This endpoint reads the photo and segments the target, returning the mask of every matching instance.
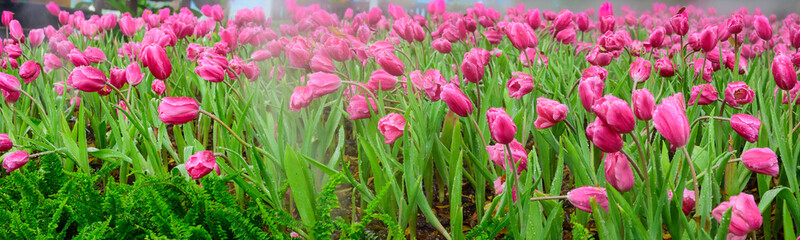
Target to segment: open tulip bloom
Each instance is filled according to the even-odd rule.
[[[800,64],[800,16],[793,13],[741,8],[729,13],[687,5],[622,6],[607,2],[584,9],[537,9],[522,4],[503,9],[479,2],[457,7],[444,0],[428,1],[424,14],[407,11],[412,6],[396,2],[362,10],[288,0],[281,3],[281,16],[272,19],[260,7],[229,12],[221,5],[142,10],[131,13],[94,15],[89,12],[61,10],[54,2],[44,7],[59,24],[31,30],[17,13],[6,11],[0,17],[8,36],[0,42],[0,158],[4,171],[0,174],[1,224],[3,237],[46,238],[48,234],[119,233],[115,238],[175,237],[177,230],[160,226],[191,226],[191,234],[228,238],[251,236],[354,239],[380,232],[381,238],[494,239],[557,239],[569,236],[603,239],[650,239],[666,237],[689,239],[796,239],[800,228],[800,121],[798,71]],[[108,186],[148,186],[158,179],[183,188],[182,195],[208,197],[204,204],[158,195],[139,196],[163,209],[193,217],[152,216],[120,219],[51,198],[79,196],[69,190],[49,189],[51,176],[62,171],[70,178],[93,179],[95,185],[81,186],[87,181],[69,181],[71,187],[87,193],[79,198],[104,199],[118,193]],[[58,206],[60,219],[36,219],[40,208]],[[237,210],[223,214],[246,223],[222,221],[219,204]],[[104,212],[129,206],[122,203],[101,206]],[[218,220],[220,227],[186,221]],[[140,231],[121,231],[122,227],[135,225]]]

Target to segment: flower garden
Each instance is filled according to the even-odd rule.
[[[426,15],[411,15],[397,5],[338,15],[315,5],[304,6],[287,0],[288,19],[267,19],[262,9],[246,9],[226,15],[220,5],[130,13],[95,15],[64,11],[52,3],[46,6],[61,24],[38,29],[24,29],[11,12],[3,12],[1,20],[7,30],[0,58],[0,122],[0,147],[3,171],[0,175],[0,233],[7,239],[652,239],[798,239],[800,228],[800,131],[798,68],[800,64],[800,14],[781,16],[745,8],[728,13],[694,7],[657,4],[640,11],[606,2],[594,9],[549,11],[519,6],[499,10],[477,3],[463,11],[451,11],[443,0],[429,2]]]

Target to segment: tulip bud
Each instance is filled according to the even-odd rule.
[[[615,132],[620,133],[631,133],[635,127],[635,119],[631,107],[623,100],[609,94],[596,100],[593,105],[592,109],[599,119],[600,119]]]
[[[681,36],[685,36],[688,32],[689,28],[689,24],[688,20],[687,13],[683,12],[685,13],[676,14],[670,19],[670,23],[675,33]]]
[[[716,35],[716,30],[712,27],[705,27],[700,34],[699,42],[700,50],[701,48],[704,52],[708,52],[712,50],[716,47],[718,40],[717,33]]]
[[[582,71],[582,79],[587,79],[593,77],[597,77],[601,80],[603,81],[607,78],[608,74],[608,71],[602,67],[596,66],[590,66]]]
[[[592,112],[592,106],[596,100],[602,97],[605,85],[601,79],[597,77],[590,77],[581,79],[578,87],[578,91],[581,102],[583,106],[586,111]]]
[[[367,88],[374,91],[380,90],[383,91],[390,91],[396,86],[398,78],[388,73],[382,69],[377,70],[373,71],[366,85]]]
[[[692,86],[691,97],[688,105],[691,106],[696,104],[699,105],[708,105],[718,100],[718,93],[714,86],[710,84],[702,84],[700,85]]]
[[[68,77],[67,82],[68,85],[85,92],[95,92],[99,91],[105,87],[108,79],[104,73],[100,70],[96,68],[88,66],[81,66],[73,69],[73,70]]]
[[[19,72],[20,77],[23,79],[26,84],[33,82],[39,75],[40,73],[41,67],[37,62],[33,61],[27,61],[21,65]]]
[[[381,134],[385,136],[384,141],[387,144],[392,144],[399,138],[403,135],[406,122],[405,118],[401,115],[396,113],[390,113],[385,116],[379,120],[378,125],[378,129]]]
[[[567,105],[559,103],[558,101],[549,99],[540,96],[537,100],[536,113],[537,111],[538,116],[534,124],[537,129],[545,129],[551,127],[557,123],[562,121],[566,118],[568,110]]]
[[[574,20],[577,26],[579,31],[584,32],[585,32],[589,29],[590,23],[588,16],[585,12],[581,12],[574,15]]]
[[[563,9],[556,17],[553,22],[554,31],[559,32],[569,27],[572,22],[572,18],[573,14],[570,10],[566,9]]]
[[[774,59],[771,66],[773,76],[776,83],[778,87],[784,90],[790,90],[794,87],[797,82],[797,74],[789,56],[785,55],[777,55]]]
[[[686,114],[686,110],[682,93],[677,93],[677,94],[664,98],[661,104],[656,107],[653,116],[653,122],[656,129],[660,134],[676,148],[679,148],[685,146],[689,139],[690,133],[689,123]]]
[[[156,45],[151,45],[146,47],[142,51],[142,64],[150,69],[151,73],[156,78],[161,80],[165,80],[171,75],[172,71],[172,66],[163,47]]]
[[[462,117],[467,117],[473,112],[474,108],[472,101],[455,85],[453,83],[445,84],[442,90],[440,96],[442,101],[444,101],[451,111]]]
[[[649,79],[651,72],[651,63],[643,58],[640,57],[630,64],[630,68],[629,73],[634,82],[641,83]]]
[[[292,94],[290,98],[289,107],[291,111],[299,112],[303,108],[308,106],[314,98],[311,88],[304,86],[299,86],[294,89]]]
[[[606,15],[604,16],[600,16],[599,21],[600,22],[599,27],[600,33],[613,32],[615,27],[616,21],[613,15]]]
[[[528,48],[535,48],[538,44],[538,39],[532,28],[522,23],[513,22],[508,24],[505,28],[505,32],[510,41],[514,47],[521,51]]]
[[[529,75],[522,72],[512,72],[512,77],[505,86],[508,88],[509,93],[509,97],[514,98],[518,100],[520,99],[525,95],[529,93],[533,90],[533,78]]]
[[[158,107],[159,119],[166,124],[182,124],[187,123],[197,118],[199,111],[199,103],[194,98],[186,97],[164,97]]]
[[[162,80],[154,79],[151,85],[151,90],[155,93],[160,96],[161,94],[162,96],[166,89],[165,81],[164,83]]]
[[[757,33],[758,37],[766,41],[768,41],[772,38],[773,32],[773,30],[768,19],[764,16],[763,15],[759,15],[754,17],[754,22],[755,32]]]
[[[696,196],[695,191],[690,191],[692,190],[685,189],[683,194],[682,205],[682,211],[683,211],[685,215],[689,215],[694,208],[696,203]]]
[[[527,23],[532,29],[536,29],[541,25],[541,21],[540,10],[538,9],[530,9],[525,15],[525,19],[524,17],[525,23]]]
[[[311,58],[310,63],[310,69],[315,72],[318,72],[333,73],[336,71],[336,67],[332,60],[326,56],[325,56],[321,54],[318,54]]]
[[[665,29],[662,27],[657,27],[650,35],[648,41],[649,42],[651,47],[656,48],[660,48],[662,45],[665,35]]]
[[[653,95],[648,89],[644,88],[642,89],[638,89],[633,91],[632,98],[632,103],[634,111],[634,115],[639,119],[643,121],[647,121],[653,119],[653,113],[655,109],[655,100]]]
[[[13,141],[9,138],[8,134],[2,133],[4,134],[0,134],[0,152],[4,152],[10,150],[13,146]]]
[[[378,112],[377,106],[372,98],[367,98],[361,95],[356,95],[351,97],[346,110],[349,115],[348,120],[355,120],[369,118],[373,112]]]
[[[739,81],[735,82],[732,82],[728,84],[725,90],[725,102],[729,105],[735,107],[745,104],[751,103],[754,99],[755,93],[746,83]]]
[[[657,70],[660,76],[667,78],[675,75],[675,68],[672,62],[667,58],[660,58],[662,59],[658,59],[655,63],[655,67]]]
[[[741,159],[744,166],[748,169],[754,172],[772,176],[774,177],[778,177],[779,169],[778,160],[776,155],[771,149],[767,148],[754,148],[746,151],[741,155]]]
[[[741,114],[735,114],[731,116],[730,123],[731,127],[742,137],[749,142],[753,143],[758,140],[759,130],[761,125],[761,121],[757,118],[750,115],[739,113]]]
[[[737,34],[741,33],[743,29],[744,19],[741,15],[737,14],[730,17],[727,21],[727,29],[729,33],[733,34]]]
[[[68,54],[67,56],[72,64],[77,67],[78,66],[89,66],[90,64],[89,60],[86,57],[83,53],[76,49],[72,49]]]
[[[527,169],[527,158],[528,154],[524,148],[522,144],[515,139],[514,139],[508,144],[511,151],[511,157],[514,161],[514,165],[517,165],[516,169],[517,173],[521,173],[523,170]],[[498,144],[487,146],[486,150],[490,160],[505,170],[509,163],[510,159],[506,152],[504,144],[498,142]]]
[[[384,52],[375,57],[378,64],[388,73],[395,76],[401,76],[404,74],[405,66],[403,62],[395,55],[390,53]]]
[[[217,172],[217,174],[220,174],[220,170],[213,152],[209,151],[201,151],[194,154],[189,157],[185,164],[186,170],[189,175],[193,180],[197,180],[209,174],[212,170]]]
[[[609,204],[607,193],[605,188],[599,187],[588,186],[584,186],[572,190],[567,193],[567,197],[570,203],[578,209],[587,212],[591,213],[592,211],[591,202],[592,200],[596,202],[598,206],[602,207],[607,212]]]
[[[28,36],[31,47],[36,47],[40,45],[45,37],[44,32],[42,29],[34,29],[29,32]]]
[[[587,127],[586,132],[587,138],[591,140],[594,145],[603,152],[608,153],[612,153],[620,151],[623,147],[624,143],[620,134],[610,129],[603,121],[598,118],[596,118],[594,122],[590,123]]]
[[[748,232],[756,230],[761,227],[762,221],[761,212],[754,200],[752,195],[746,193],[742,193],[736,196],[731,196],[729,201],[722,202],[717,207],[712,210],[712,215],[717,221],[722,222],[722,218],[725,212],[731,207],[731,217],[730,224],[728,229],[730,234],[728,236],[730,240],[731,235],[735,236],[743,236],[734,239],[744,239],[748,233]]]
[[[18,41],[19,42],[24,42],[25,37],[24,32],[22,28],[20,23],[16,20],[12,20],[7,26],[8,26],[9,35],[14,39]]]
[[[309,79],[306,85],[312,90],[314,98],[318,98],[325,95],[329,94],[338,90],[341,85],[341,79],[334,74],[318,72],[319,73],[313,73],[308,75]]]
[[[514,138],[514,136],[517,132],[517,128],[514,122],[508,114],[501,108],[490,108],[487,112],[487,120],[489,127],[491,135],[494,141],[503,144],[507,144],[511,142]]]
[[[2,24],[5,26],[9,26],[9,23],[14,19],[13,14],[14,16],[14,13],[10,11],[4,11],[3,10],[1,20],[2,18]]]
[[[485,72],[485,66],[477,53],[473,52],[468,52],[464,54],[464,58],[460,66],[463,76],[469,81],[473,83],[478,83],[483,79]]]
[[[626,155],[620,152],[606,154],[604,158],[604,169],[606,180],[611,186],[621,192],[628,192],[635,184],[635,179],[633,175],[633,172],[630,166]]]
[[[4,169],[6,169],[6,172],[9,173],[25,165],[28,161],[29,160],[29,156],[28,152],[24,151],[17,151],[7,155],[4,160],[3,158],[2,164]]]
[[[451,43],[445,39],[443,38],[439,38],[431,42],[431,46],[436,50],[444,54],[450,53],[452,49]]]

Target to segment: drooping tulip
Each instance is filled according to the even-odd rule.
[[[686,109],[682,93],[677,93],[662,100],[661,104],[657,106],[653,116],[653,122],[656,129],[660,134],[676,148],[679,148],[685,146],[689,139],[690,133],[689,123],[686,114]]]
[[[294,89],[292,94],[290,98],[289,107],[291,111],[299,112],[303,108],[309,105],[314,98],[311,88],[304,86],[299,86]]]
[[[797,82],[797,74],[791,59],[788,55],[779,54],[775,56],[771,66],[772,74],[776,83],[778,87],[784,90],[790,90],[794,87]]]
[[[203,79],[207,81],[214,82],[220,82],[224,81],[225,77],[225,70],[221,66],[214,64],[199,64],[194,70],[195,73]]]
[[[23,166],[27,163],[29,159],[29,155],[27,151],[21,150],[22,151],[17,151],[10,154],[5,157],[2,162],[3,168],[6,169],[6,172],[9,173]]]
[[[712,210],[712,215],[717,221],[721,222],[724,214],[727,210],[731,208],[731,221],[728,229],[729,233],[735,236],[745,236],[751,231],[757,230],[762,225],[762,219],[761,212],[756,203],[752,195],[746,193],[742,193],[736,196],[731,196],[729,200],[721,203]]]
[[[383,91],[389,91],[396,87],[398,81],[397,77],[392,75],[388,73],[382,69],[377,70],[373,71],[366,85],[367,88],[374,91],[380,90]]]
[[[325,95],[332,93],[339,89],[341,85],[341,79],[337,75],[328,73],[319,72],[308,75],[308,82],[305,84],[312,90],[314,98],[318,98]]]
[[[615,132],[602,121],[597,117],[594,122],[590,123],[587,127],[585,132],[588,139],[590,139],[595,146],[602,151],[606,153],[612,153],[620,151],[623,147],[624,143],[620,134]]]
[[[507,24],[505,28],[505,32],[510,41],[514,47],[521,51],[528,48],[535,48],[538,44],[538,39],[532,28],[522,23],[515,22]]]
[[[405,127],[406,122],[405,118],[401,115],[396,113],[390,113],[385,116],[379,120],[378,125],[378,129],[381,134],[385,136],[384,141],[387,144],[393,144],[398,138],[402,137]]]
[[[165,80],[171,75],[172,71],[172,66],[170,61],[167,56],[166,50],[162,47],[157,45],[150,45],[142,49],[142,64],[147,67],[156,79]]]
[[[504,109],[500,108],[490,108],[487,112],[487,121],[491,135],[494,141],[503,144],[507,144],[511,142],[514,138],[517,131],[517,128],[512,118],[506,113]]]
[[[688,105],[691,106],[696,104],[699,105],[708,105],[718,100],[718,93],[714,86],[710,84],[703,84],[697,85],[692,87],[691,92],[691,96]]]
[[[9,134],[2,133],[4,134],[0,134],[0,152],[4,152],[10,150],[13,146],[13,142],[8,135]]]
[[[568,109],[567,105],[562,104],[555,100],[549,99],[540,96],[537,100],[536,113],[537,111],[538,116],[534,123],[535,127],[538,129],[545,129],[551,127],[557,123],[565,120],[567,115]]]
[[[216,158],[213,152],[209,151],[200,151],[190,156],[186,162],[185,165],[186,170],[190,177],[194,180],[200,179],[208,174],[213,171],[215,171],[220,175],[220,169],[216,162]]]
[[[356,95],[351,97],[346,110],[349,115],[348,120],[354,120],[363,119],[371,117],[372,113],[378,111],[377,106],[373,99],[365,97],[362,95]]]
[[[105,87],[108,79],[104,73],[100,70],[96,68],[88,66],[81,66],[73,69],[73,70],[68,77],[66,83],[70,86],[76,89],[86,92],[95,92],[99,91]]]
[[[26,84],[28,84],[32,82],[39,76],[41,69],[41,67],[37,62],[33,61],[27,61],[21,65],[19,69],[19,76],[23,79]]]
[[[611,186],[621,192],[626,192],[633,188],[635,184],[635,179],[626,155],[620,152],[606,154],[604,158],[604,169],[606,180]]]
[[[624,134],[625,133],[629,133],[633,131],[635,127],[635,116],[630,106],[623,100],[609,94],[596,100],[593,105],[592,108],[593,113],[615,132]]]
[[[454,83],[450,83],[443,86],[440,96],[442,101],[444,101],[451,111],[462,117],[467,117],[473,112],[474,108],[472,101],[467,97],[465,93],[460,90]]]
[[[166,124],[184,124],[196,119],[199,113],[199,103],[194,98],[186,97],[164,97],[158,107],[159,119]]]
[[[731,116],[730,121],[731,128],[732,128],[742,137],[749,142],[753,143],[758,140],[759,130],[761,125],[761,121],[757,118],[747,114],[738,113]]]
[[[572,190],[567,193],[567,198],[571,204],[580,210],[591,213],[592,211],[591,202],[594,201],[601,207],[607,212],[608,210],[609,203],[607,194],[606,189],[601,187],[588,186],[584,186]]]
[[[632,102],[634,114],[636,118],[643,121],[647,121],[653,119],[653,113],[655,109],[655,100],[653,95],[648,89],[644,88],[642,89],[638,89],[633,91],[632,98]]]
[[[446,54],[451,52],[452,48],[452,46],[450,42],[443,38],[439,38],[431,42],[431,46],[436,50],[441,53]]]
[[[389,53],[384,52],[375,57],[377,62],[386,72],[395,76],[403,76],[405,69],[405,65],[396,55]]]
[[[762,174],[769,175],[774,177],[778,177],[779,171],[779,166],[777,156],[771,149],[767,148],[754,148],[745,151],[741,156],[741,160],[744,166],[748,169],[754,172]]]

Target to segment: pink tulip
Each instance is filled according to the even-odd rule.
[[[604,169],[606,180],[608,183],[620,192],[628,192],[635,184],[635,179],[633,175],[633,172],[630,166],[626,155],[620,152],[606,154],[604,158]]]
[[[538,9],[530,9],[525,15],[525,19],[524,17],[525,23],[527,23],[532,29],[536,29],[540,27],[541,21],[540,10]]]
[[[57,16],[61,10],[60,9],[60,8],[56,3],[52,1],[45,5],[45,6],[48,11],[51,15]]]
[[[707,59],[699,58],[695,60],[694,60],[693,64],[694,70],[694,76],[696,77],[702,74],[702,79],[707,82],[710,83],[712,80],[713,67],[713,63]]]
[[[641,83],[649,79],[651,72],[651,63],[643,58],[640,57],[630,64],[630,69],[629,73],[634,82],[638,82]]]
[[[589,31],[590,21],[588,16],[585,12],[581,12],[574,15],[574,20],[577,26],[579,31],[584,32]]]
[[[109,84],[113,86],[118,89],[120,89],[127,83],[127,79],[125,77],[125,73],[124,69],[121,69],[117,67],[112,67],[109,71]]]
[[[686,12],[682,12],[684,13],[677,14],[672,17],[669,21],[672,27],[673,31],[677,34],[681,36],[685,36],[688,32],[689,28],[688,15]]]
[[[308,106],[314,100],[313,92],[310,87],[304,86],[299,86],[294,89],[292,94],[290,98],[289,107],[292,111],[299,112],[303,108]]]
[[[734,64],[736,64],[736,54],[735,54],[731,52],[727,52],[725,56],[724,62],[726,67],[731,70],[734,71]],[[742,56],[739,56],[738,69],[738,73],[741,75],[746,73],[748,64],[746,59]]]
[[[347,61],[351,58],[352,54],[350,50],[350,46],[349,42],[343,39],[335,37],[332,37],[325,41],[325,51],[328,56],[332,59],[341,62]]]
[[[220,82],[224,81],[225,77],[225,70],[221,66],[214,64],[200,64],[195,68],[194,72],[199,75],[203,79],[212,82]]]
[[[505,176],[500,176],[494,181],[493,182],[494,187],[495,191],[494,190],[495,195],[499,195],[503,193],[506,185]],[[516,187],[512,187],[512,201],[515,202],[517,201],[517,191]]]
[[[516,125],[511,117],[506,113],[504,109],[500,108],[490,108],[487,112],[487,120],[489,127],[491,135],[494,141],[503,144],[508,144],[513,140],[516,133],[517,129]]]
[[[366,85],[367,88],[374,91],[380,90],[383,91],[389,91],[393,89],[396,85],[398,80],[396,76],[391,75],[381,68],[377,70],[373,71]]]
[[[565,104],[562,104],[555,100],[548,99],[540,96],[537,100],[536,113],[537,111],[538,116],[534,124],[537,129],[545,129],[551,127],[557,123],[562,121],[566,119],[568,108]]]
[[[532,28],[522,23],[509,23],[505,28],[505,32],[510,41],[514,47],[521,51],[528,48],[535,48],[538,44],[538,39]]]
[[[777,156],[771,149],[767,148],[754,148],[746,151],[741,155],[741,160],[744,166],[748,169],[754,172],[772,176],[777,178],[779,173],[779,168]]]
[[[604,16],[600,16],[599,19],[599,29],[601,33],[611,32],[614,31],[615,26],[616,22],[615,17],[610,15],[606,15]]]
[[[591,77],[597,77],[604,82],[608,75],[608,71],[602,67],[598,66],[590,66],[582,71],[582,77],[583,79],[587,79]]]
[[[7,25],[8,27],[9,35],[14,39],[18,41],[19,42],[24,42],[25,36],[22,28],[20,24],[17,20],[13,20]]]
[[[649,42],[651,47],[655,48],[659,48],[661,47],[665,37],[665,31],[664,27],[657,27],[649,36],[648,42]]]
[[[90,63],[87,57],[82,52],[77,49],[72,49],[67,56],[72,64],[77,67],[78,66],[88,66],[91,64]]]
[[[171,75],[172,71],[172,66],[170,61],[167,56],[166,51],[163,47],[156,45],[151,45],[143,48],[142,51],[142,59],[141,63],[150,70],[151,73],[156,79],[165,80]]]
[[[467,117],[473,112],[474,108],[472,101],[455,85],[452,83],[444,85],[441,92],[441,99],[444,101],[451,111],[462,117]]]
[[[634,114],[639,120],[646,121],[653,119],[653,113],[655,109],[655,100],[653,95],[648,89],[644,88],[642,89],[638,89],[633,91],[632,98],[632,102]]]
[[[517,165],[516,169],[517,173],[520,173],[527,168],[528,159],[527,161],[528,152],[525,149],[523,145],[514,138],[508,145],[511,151],[511,157],[514,161],[514,165]],[[505,144],[499,143],[485,147],[490,160],[505,170],[508,165],[510,160],[505,149]]]
[[[220,170],[213,152],[209,151],[201,151],[194,154],[189,157],[185,164],[186,170],[189,175],[193,180],[197,180],[205,176],[211,172],[215,171],[220,175]]]
[[[675,66],[669,58],[660,58],[662,59],[658,59],[655,63],[655,67],[659,74],[661,76],[666,78],[671,77],[675,75]]]
[[[610,129],[603,121],[598,118],[596,118],[594,122],[590,123],[587,127],[586,132],[585,132],[588,139],[590,139],[595,146],[602,151],[606,153],[610,153],[617,152],[622,149],[624,143],[620,134]]]
[[[758,37],[766,41],[768,41],[772,38],[773,32],[773,30],[768,19],[764,16],[763,15],[759,15],[754,17],[754,22],[753,24]]]
[[[396,113],[390,113],[385,116],[379,120],[378,125],[378,129],[381,134],[385,136],[384,141],[387,144],[392,144],[399,138],[403,135],[405,127],[406,122],[405,118],[401,115]]]
[[[537,49],[532,48],[528,48],[520,53],[518,59],[524,67],[538,66],[542,66],[546,67],[549,65],[549,61],[547,57],[537,51]]]
[[[34,29],[29,31],[28,37],[31,47],[36,47],[40,45],[45,37],[44,32],[42,29]]]
[[[28,152],[24,151],[20,150],[22,151],[17,151],[10,154],[5,157],[2,162],[3,168],[6,169],[6,172],[9,173],[25,165],[29,160],[29,156]]]
[[[199,103],[194,98],[186,97],[164,97],[158,107],[159,119],[166,124],[185,124],[197,118],[199,111]]]
[[[450,53],[452,49],[451,43],[445,39],[443,38],[439,38],[437,39],[432,41],[431,44],[432,47],[439,52],[445,54]]]
[[[125,68],[125,79],[127,83],[134,87],[139,85],[143,79],[144,78],[144,74],[142,73],[138,63],[134,62],[130,64]]]
[[[790,90],[794,87],[797,82],[797,74],[794,67],[790,57],[786,55],[776,55],[773,61],[771,66],[772,74],[776,83],[778,87],[784,90]]]
[[[721,222],[724,214],[731,207],[731,220],[728,230],[730,234],[738,236],[743,236],[748,234],[748,232],[757,230],[762,225],[762,219],[761,212],[754,200],[752,195],[746,193],[742,193],[736,196],[731,196],[729,201],[722,202],[712,211],[712,215],[717,221]]]
[[[390,53],[382,53],[375,57],[377,62],[386,72],[395,76],[402,76],[405,70],[405,66],[403,62],[395,55]]]
[[[104,73],[100,70],[96,68],[87,66],[81,66],[73,69],[73,70],[68,77],[66,83],[70,86],[82,91],[87,92],[95,92],[99,91],[105,87],[108,79]]]
[[[710,84],[703,84],[697,85],[692,87],[691,96],[688,105],[691,106],[696,104],[699,105],[708,105],[718,100],[718,93],[714,86]]]
[[[585,58],[586,61],[595,66],[597,66],[601,67],[609,65],[614,58],[613,54],[614,53],[601,51],[601,49],[598,45],[592,48],[592,49],[589,53]]]
[[[315,72],[320,72],[333,73],[336,71],[336,67],[332,60],[326,56],[325,56],[321,54],[318,54],[311,58],[309,65],[311,70]]]
[[[556,17],[553,21],[553,25],[554,29],[555,32],[559,32],[569,27],[572,22],[572,18],[573,14],[570,10],[566,9],[563,9]]]
[[[165,82],[161,80],[156,79],[152,82],[151,86],[151,90],[158,95],[163,95],[166,89],[166,87]]]
[[[0,152],[4,152],[10,150],[13,146],[13,141],[9,138],[8,134],[2,133],[4,134],[0,134]]]
[[[625,133],[629,133],[633,131],[635,127],[635,120],[633,112],[627,102],[610,94],[596,100],[592,106],[592,112],[596,114],[598,118],[602,121],[615,132],[624,134]]]
[[[485,66],[482,61],[480,56],[475,52],[470,51],[470,52],[465,53],[463,60],[460,66],[461,71],[465,79],[473,83],[478,83],[483,79],[485,72]]]
[[[735,107],[746,104],[750,103],[754,100],[755,93],[746,83],[739,81],[735,82],[732,82],[728,84],[725,90],[725,102],[729,105]]]
[[[612,16],[614,15],[613,4],[607,1],[601,4],[601,6],[598,11],[598,16],[602,17],[603,16]]]
[[[378,112],[377,106],[372,98],[367,98],[362,95],[356,95],[351,97],[349,101],[348,106],[346,110],[349,115],[348,120],[354,120],[363,119],[371,117],[373,112]]]
[[[695,191],[687,190],[689,189],[684,189],[683,197],[682,202],[682,211],[683,211],[685,215],[689,215],[694,208],[696,203],[696,196]]]
[[[19,75],[22,78],[26,84],[28,84],[32,82],[39,76],[41,69],[41,67],[37,62],[33,61],[27,61],[20,66]]]
[[[711,27],[705,27],[700,34],[699,42],[698,43],[700,47],[704,52],[708,52],[712,50],[716,47],[718,41],[718,37],[716,33],[716,29]]]
[[[63,67],[63,64],[60,58],[54,54],[46,53],[43,57],[43,62],[45,66],[44,69],[45,73],[48,73],[53,70],[56,69]]]
[[[758,140],[759,130],[761,125],[761,121],[759,119],[749,115],[739,113],[731,116],[730,123],[731,127],[742,137],[749,142],[754,143]]]
[[[107,59],[105,53],[101,50],[97,48],[93,47],[88,47],[84,50],[84,54],[87,60],[92,63],[98,63],[104,61]]]
[[[567,193],[567,197],[570,203],[578,209],[587,212],[591,213],[592,211],[591,202],[594,201],[607,212],[609,204],[607,193],[605,188],[599,187],[588,186],[584,186],[572,190]]]
[[[585,110],[592,113],[592,106],[596,100],[602,97],[605,85],[601,78],[595,77],[591,77],[585,78],[585,77],[580,80],[578,91],[581,102]]]
[[[529,75],[522,72],[512,72],[512,77],[506,85],[509,93],[509,97],[514,98],[518,100],[520,99],[525,95],[529,93],[533,90],[533,78]]]
[[[4,99],[8,104],[13,104],[17,102],[21,94],[20,92],[9,92],[5,90],[0,89],[0,92],[2,92]]]
[[[686,109],[682,93],[678,93],[668,97],[664,98],[661,104],[657,106],[656,110],[654,111],[653,122],[656,129],[660,134],[676,148],[684,147],[690,138],[690,131],[688,119],[686,115]]]
[[[307,86],[312,90],[314,98],[318,98],[325,95],[332,93],[339,89],[341,85],[341,80],[338,76],[334,74],[318,72],[319,73],[313,73],[308,75],[308,79]]]
[[[727,29],[729,33],[734,34],[738,34],[742,32],[744,23],[744,19],[741,15],[737,14],[730,17],[727,21]]]

